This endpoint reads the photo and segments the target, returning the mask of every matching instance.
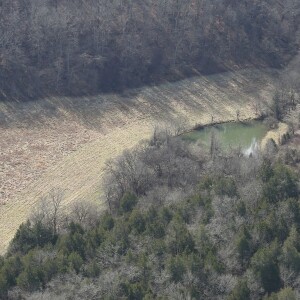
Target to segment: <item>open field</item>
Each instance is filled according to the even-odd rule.
[[[268,103],[272,98],[277,72],[271,70],[263,71],[249,69],[237,72],[192,78],[175,83],[169,83],[159,86],[128,91],[122,95],[109,94],[82,98],[49,98],[35,102],[14,104],[0,104],[0,136],[1,140],[0,159],[0,242],[0,253],[4,253],[18,226],[27,219],[36,202],[53,187],[60,187],[66,190],[64,202],[65,208],[76,199],[98,201],[99,205],[105,205],[101,199],[101,178],[105,168],[105,161],[121,154],[123,150],[133,147],[142,140],[150,137],[156,126],[176,127],[179,123],[189,128],[197,124],[206,124],[210,122],[213,115],[214,121],[223,121],[236,120],[237,110],[241,119],[253,118],[268,108]]]

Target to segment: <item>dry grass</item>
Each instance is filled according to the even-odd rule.
[[[276,144],[279,145],[280,145],[282,137],[285,134],[289,131],[289,127],[287,124],[283,123],[279,123],[277,128],[273,130],[268,131],[266,135],[263,139],[261,143],[262,150],[263,149],[264,149],[269,139],[273,139]]]
[[[1,143],[0,160],[1,203],[0,210],[1,215],[0,224],[0,253],[4,253],[18,226],[27,219],[39,198],[53,187],[66,188],[65,207],[76,199],[87,199],[98,201],[100,205],[105,205],[101,201],[101,178],[104,171],[106,161],[121,154],[123,150],[133,147],[143,139],[150,137],[155,126],[169,126],[173,123],[184,121],[189,128],[197,124],[208,124],[213,116],[215,121],[227,121],[236,119],[236,111],[240,110],[240,119],[255,118],[261,109],[265,109],[273,91],[274,72],[269,71],[245,70],[243,71],[189,79],[176,83],[171,83],[156,87],[151,87],[129,91],[124,95],[104,95],[82,98],[53,98],[25,105],[17,104],[12,108],[2,104],[0,111],[7,120],[0,132]]]

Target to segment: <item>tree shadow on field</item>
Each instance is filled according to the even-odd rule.
[[[245,100],[263,101],[261,94],[276,76],[275,72],[267,70],[263,71],[249,69],[233,72],[229,72],[206,76],[194,77],[177,82],[167,83],[157,86],[126,90],[119,94],[100,94],[95,96],[77,97],[52,97],[33,101],[18,103],[5,103],[0,105],[0,126],[20,126],[25,127],[44,126],[48,120],[70,117],[74,120],[79,122],[88,128],[98,130],[107,122],[112,125],[119,126],[128,122],[132,118],[170,121],[187,111],[191,111],[195,114],[209,112],[213,115],[229,112],[229,107],[234,107],[245,104]]]

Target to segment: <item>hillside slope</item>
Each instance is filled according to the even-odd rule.
[[[176,127],[180,124],[188,128],[200,123],[205,124],[210,122],[213,115],[215,121],[236,120],[236,110],[240,110],[240,119],[253,118],[262,110],[267,109],[267,103],[271,99],[277,75],[276,71],[262,71],[249,69],[237,72],[191,78],[175,83],[170,83],[155,87],[131,90],[122,95],[109,94],[85,98],[54,98],[23,104],[1,104],[0,112],[1,128],[0,134],[1,142],[0,164],[1,168],[0,179],[1,185],[0,194],[1,198],[0,215],[0,252],[4,253],[18,226],[27,219],[38,200],[53,187],[60,187],[65,190],[64,206],[66,207],[76,199],[82,199],[101,202],[101,178],[107,160],[115,157],[151,135],[156,126]]]
[[[282,1],[278,0],[188,0],[102,1],[88,0],[84,1],[52,0],[1,0],[0,5],[0,101],[23,101],[40,98],[45,94],[53,96],[73,96],[94,95],[104,92],[115,92],[150,84],[155,84],[182,79],[199,74],[210,74],[225,70],[235,70],[251,66],[280,68],[288,62],[296,52],[295,33],[299,25],[299,1],[291,0]]]

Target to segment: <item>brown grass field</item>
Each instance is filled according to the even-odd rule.
[[[0,157],[0,253],[4,254],[19,225],[29,217],[32,210],[41,197],[54,187],[63,188],[66,192],[64,202],[65,209],[75,200],[79,199],[95,201],[104,206],[101,194],[101,180],[106,161],[120,155],[124,149],[134,147],[142,140],[150,137],[155,127],[175,126],[180,123],[190,128],[197,124],[208,124],[213,116],[215,121],[224,121],[235,120],[237,109],[240,113],[240,119],[254,118],[264,110],[268,110],[268,103],[272,98],[277,73],[271,70],[263,71],[248,69],[237,72],[191,78],[175,83],[169,83],[158,86],[131,90],[122,95],[111,94],[80,98],[51,98],[23,104],[19,103],[11,105],[0,103],[0,136],[1,140]]]

